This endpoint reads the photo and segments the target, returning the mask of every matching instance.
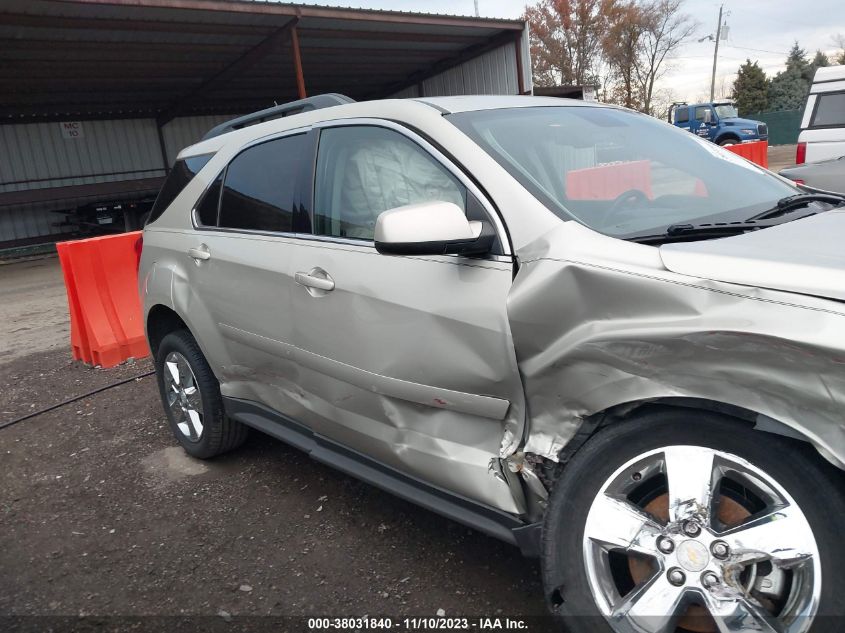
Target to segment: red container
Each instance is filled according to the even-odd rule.
[[[141,303],[137,288],[138,255],[135,248],[142,232],[134,232],[58,243],[57,247],[66,287],[71,324],[71,345],[74,358],[93,365],[112,367],[130,358],[141,358],[150,355],[144,332]]]
[[[754,142],[725,146],[726,149],[751,161],[763,167],[768,169],[768,145],[767,141],[758,141]]]

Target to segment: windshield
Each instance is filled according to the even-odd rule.
[[[592,106],[552,106],[464,112],[448,115],[448,119],[477,143],[547,207],[563,219],[575,219],[599,232],[619,237],[632,237],[656,233],[673,224],[697,222],[704,218],[731,221],[742,220],[772,207],[780,199],[800,190],[722,148],[671,125],[648,116],[621,109]]]
[[[717,115],[720,119],[725,118],[738,118],[738,112],[736,108],[733,104],[716,104],[714,107]]]

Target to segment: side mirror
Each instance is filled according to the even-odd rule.
[[[713,124],[713,119],[712,112],[709,108],[704,111],[704,123],[708,125]]]
[[[386,255],[441,255],[445,254],[482,255],[489,253],[495,240],[495,231],[486,222],[476,221],[469,221],[464,213],[457,205],[448,202],[434,201],[402,206],[382,212],[377,219],[374,236],[376,251]]]

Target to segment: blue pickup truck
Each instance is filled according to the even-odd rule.
[[[734,104],[730,102],[714,102],[693,104],[683,103],[674,103],[669,110],[669,122],[701,137],[723,146],[768,139],[768,129],[765,123],[758,121],[740,118]]]

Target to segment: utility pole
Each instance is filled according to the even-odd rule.
[[[475,17],[479,17],[479,4],[478,0],[474,0]]]
[[[716,71],[717,67],[717,59],[721,34],[723,9],[723,3],[719,9],[719,14],[715,39],[715,44],[713,64],[711,80],[710,100],[711,104],[714,100]]]

